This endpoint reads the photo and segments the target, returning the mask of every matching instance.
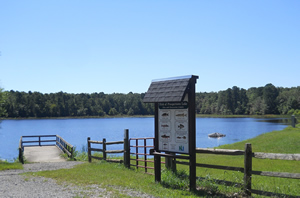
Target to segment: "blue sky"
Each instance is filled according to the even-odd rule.
[[[0,86],[6,90],[31,91],[36,91],[44,93],[53,93],[61,91],[71,93],[89,93],[98,92],[111,93],[146,92],[153,79],[190,75],[199,75],[196,87],[196,92],[207,92],[223,90],[236,86],[247,89],[251,87],[265,86],[268,82],[278,87],[294,87],[300,85],[300,1],[296,0],[282,1],[273,0],[235,1],[203,1],[156,0],[152,1],[105,1],[97,0],[81,1],[77,0],[19,1],[0,0]]]

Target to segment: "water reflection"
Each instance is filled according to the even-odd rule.
[[[257,121],[262,122],[266,122],[275,123],[288,125],[291,124],[291,119],[289,118],[268,118],[264,119],[257,119]]]

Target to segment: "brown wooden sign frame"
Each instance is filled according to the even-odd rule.
[[[156,183],[161,181],[161,157],[169,157],[174,158],[189,159],[190,175],[190,190],[196,190],[196,126],[195,103],[195,86],[198,76],[191,75],[191,76],[178,77],[167,79],[157,80],[153,81],[144,97],[144,102],[151,102],[155,103],[155,130],[154,149],[150,151],[153,156],[154,154],[155,178]],[[182,154],[182,152],[178,152],[173,149],[169,150],[167,149],[163,149],[159,147],[160,139],[162,135],[159,133],[161,128],[160,124],[159,105],[166,104],[166,103],[171,104],[187,101],[188,119],[187,123],[188,125],[188,151],[187,155],[175,155],[178,154]],[[165,127],[173,127],[173,129],[168,129],[171,131],[175,131],[178,124],[175,126],[174,122],[171,122],[171,124],[166,124]],[[173,139],[177,137],[171,132],[171,135]],[[172,109],[172,106],[167,108]],[[169,135],[164,137],[169,138]]]

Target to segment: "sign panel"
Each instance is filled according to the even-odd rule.
[[[189,132],[188,125],[189,127],[188,118],[188,102],[183,102],[159,103],[158,108],[158,116],[159,114],[158,123],[158,130],[159,150],[162,151],[168,152],[185,153],[189,153]]]

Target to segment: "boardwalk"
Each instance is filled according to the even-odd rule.
[[[32,147],[24,147],[24,155],[27,162],[63,162],[67,160],[60,156],[64,153],[63,152],[55,146],[34,146]]]

